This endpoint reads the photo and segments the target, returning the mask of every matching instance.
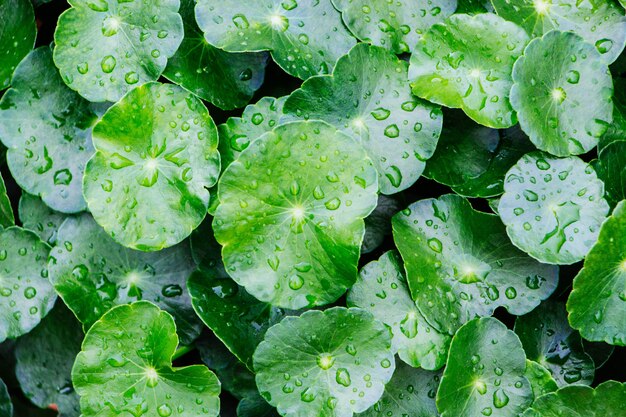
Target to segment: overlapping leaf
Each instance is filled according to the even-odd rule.
[[[2,90],[10,85],[12,75],[17,66],[20,62],[31,50],[35,42],[36,30],[33,8],[29,0],[2,0],[0,3],[0,16],[4,17],[0,22],[0,55],[3,59],[0,63],[0,90]]]

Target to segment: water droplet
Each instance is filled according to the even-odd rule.
[[[609,39],[601,39],[597,41],[596,40],[595,45],[596,49],[602,54],[604,54],[608,52],[612,49],[613,45],[613,41]]]
[[[396,124],[392,124],[388,126],[387,126],[384,131],[385,136],[386,136],[390,138],[395,138],[399,136],[399,130]]]
[[[440,240],[436,238],[432,238],[427,241],[427,243],[430,249],[434,251],[434,252],[441,253],[442,251],[443,246]]]
[[[351,385],[351,380],[350,375],[347,369],[345,368],[338,368],[336,372],[336,378],[335,378],[337,383],[345,387],[347,387]]]
[[[503,389],[498,389],[494,392],[493,397],[493,403],[496,408],[502,408],[506,406],[509,402],[509,398],[508,396]]]
[[[233,16],[232,20],[236,27],[243,30],[249,28],[249,23],[246,17],[242,14],[237,14]]]
[[[289,284],[288,282],[289,287],[293,290],[297,290],[301,288],[304,284],[304,279],[300,276],[296,274],[292,275],[289,279]]]
[[[252,116],[251,120],[254,125],[260,125],[264,120],[264,116],[260,113],[256,113]]]
[[[336,197],[334,198],[329,200],[324,203],[325,207],[329,210],[335,210],[339,208],[341,203],[341,201],[337,198]]]
[[[403,334],[408,338],[414,338],[417,334],[418,330],[418,326],[417,313],[415,312],[409,312],[405,317],[400,323],[400,329]]]
[[[304,402],[310,403],[311,402],[315,399],[315,395],[311,392],[310,388],[308,388],[301,392],[301,400]]]
[[[83,63],[77,65],[77,71],[81,74],[86,74],[88,71],[89,67],[87,62],[83,62]]]
[[[508,299],[512,299],[516,298],[517,294],[517,292],[515,288],[513,287],[507,287],[505,291],[505,295]]]
[[[106,360],[106,363],[110,366],[115,367],[117,368],[122,367],[128,363],[128,359],[127,361],[121,354],[115,354]]]
[[[87,4],[88,6],[91,10],[99,12],[105,12],[109,10],[108,4],[106,0],[92,0],[88,3]]]
[[[348,344],[345,349],[348,354],[352,356],[355,356],[357,353],[357,351],[354,345],[350,344]]]
[[[33,287],[27,287],[24,291],[24,297],[27,299],[31,299],[35,297],[37,293],[37,290]]]
[[[172,412],[172,409],[166,404],[161,404],[157,409],[158,415],[161,417],[167,417],[171,416]]]
[[[56,171],[54,175],[54,184],[57,185],[69,185],[72,180],[72,175],[69,169],[64,169],[62,170]]]
[[[102,59],[101,64],[102,71],[106,73],[110,73],[115,69],[116,65],[116,60],[113,56],[109,55],[107,55]]]
[[[126,83],[130,85],[135,84],[139,81],[139,78],[136,72],[132,71],[125,74],[125,79]]]
[[[180,285],[175,284],[171,284],[163,287],[161,292],[163,296],[170,298],[180,296],[184,293]]]
[[[391,362],[387,359],[383,359],[380,363],[380,365],[384,368],[389,368],[391,366]]]
[[[376,109],[371,112],[371,114],[375,119],[380,121],[384,120],[388,118],[390,114],[390,110],[381,107]]]
[[[403,177],[401,172],[399,168],[394,165],[390,165],[392,166],[389,166],[385,173],[385,175],[389,180],[392,185],[393,186],[397,188],[401,185]]]
[[[532,202],[538,201],[538,195],[534,192],[530,190],[524,190],[523,193],[524,196],[527,201]]]

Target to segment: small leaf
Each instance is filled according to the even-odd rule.
[[[390,327],[393,335],[392,340],[393,351],[398,353],[400,359],[412,366],[432,370],[442,367],[446,361],[450,338],[447,334],[442,334],[428,324],[426,320],[417,307],[410,294],[399,255],[396,251],[390,251],[383,254],[379,260],[369,263],[362,269],[356,282],[348,294],[347,302],[349,306],[362,308],[373,314],[375,318]]]
[[[216,239],[222,246],[222,256],[227,273],[257,299],[281,307],[292,309],[325,304],[335,301],[356,279],[358,258],[364,230],[363,218],[370,214],[376,205],[377,174],[365,152],[353,139],[321,121],[287,123],[253,141],[225,171],[219,182],[219,203],[213,223]]]
[[[527,359],[526,362],[526,366],[525,377],[529,380],[532,390],[534,398],[537,398],[550,392],[556,391],[558,388],[556,381],[552,377],[550,371],[538,363]]]
[[[14,71],[19,63],[32,49],[34,45],[37,32],[37,28],[35,23],[33,7],[29,0],[3,0],[0,4],[0,16],[4,16],[0,23],[0,56],[2,60],[0,64],[0,91],[11,85],[11,78]]]
[[[22,193],[19,203],[18,210],[20,220],[24,228],[35,232],[40,238],[51,246],[56,245],[56,236],[58,229],[68,215],[55,211],[46,206],[41,199],[30,194],[26,193]]]
[[[280,414],[286,416],[332,415],[338,417],[349,417],[370,407],[382,396],[385,384],[390,380],[394,370],[394,358],[391,352],[391,336],[389,330],[369,313],[361,309],[336,307],[323,311],[311,310],[298,317],[288,317],[278,324],[269,329],[254,355],[254,365],[258,387],[261,394],[269,403],[277,407]]]
[[[587,152],[598,144],[598,140],[607,132],[612,118],[613,106],[611,100],[613,93],[613,86],[608,69],[598,52],[575,33],[553,31],[538,39],[531,41],[521,57],[516,61],[513,71],[514,82],[511,92],[511,104],[518,113],[520,126],[538,148],[557,156],[577,155]]]
[[[504,186],[505,192],[499,202],[498,211],[513,244],[541,262],[553,264],[571,264],[584,258],[597,238],[600,227],[609,211],[608,204],[603,197],[604,187],[592,167],[576,157],[557,158],[541,152],[533,152],[524,156],[506,174]]]
[[[516,416],[528,407],[533,399],[533,393],[529,382],[525,376],[526,361],[523,348],[517,336],[498,320],[493,318],[483,318],[472,320],[459,329],[452,341],[447,364],[437,394],[437,405],[442,417],[452,417],[490,415],[496,415],[501,417]]]
[[[451,16],[443,23],[434,25],[420,40],[412,55],[409,73],[413,93],[418,96],[448,107],[460,108],[473,120],[488,127],[499,128],[510,127],[518,121],[509,101],[509,92],[512,84],[511,73],[514,61],[521,55],[528,41],[528,35],[518,26],[490,13],[472,16],[461,14]]]
[[[216,417],[219,413],[219,402],[220,384],[216,376],[203,365],[195,365],[179,368],[172,368],[171,358],[178,344],[174,320],[170,315],[149,302],[140,301],[129,305],[121,305],[112,309],[93,325],[87,333],[72,370],[72,380],[80,398],[81,411],[84,417],[104,416],[111,417],[127,414],[133,415],[168,416],[178,414],[211,416]]]
[[[591,341],[603,341],[612,345],[626,346],[626,241],[624,237],[626,233],[626,201],[621,201],[614,210],[612,214],[603,224],[596,242],[585,259],[584,266],[573,281],[573,289],[569,296],[567,303],[570,324],[581,332],[582,337]]]

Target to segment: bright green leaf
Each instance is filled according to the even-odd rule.
[[[39,198],[27,193],[22,193],[18,206],[19,218],[24,228],[34,232],[45,242],[52,246],[56,245],[56,236],[58,228],[68,216],[65,214],[54,211],[44,204],[42,200]]]
[[[285,101],[287,97],[282,97],[277,99],[272,97],[264,97],[254,104],[246,106],[241,117],[231,117],[224,123],[218,126],[219,130],[219,149],[222,160],[222,168],[224,169],[234,161],[245,148],[254,140],[266,133],[270,131],[277,126],[282,115],[283,107]]]
[[[278,127],[250,144],[226,170],[219,182],[219,204],[213,224],[216,239],[223,246],[222,254],[227,273],[257,299],[282,307],[294,309],[333,302],[356,280],[357,266],[364,229],[364,219],[376,206],[377,173],[363,149],[353,139],[321,121],[289,123]]]
[[[613,107],[611,99],[613,94],[613,86],[608,68],[597,51],[580,37],[574,33],[553,31],[538,39],[531,41],[521,57],[516,62],[513,71],[514,83],[511,92],[511,103],[518,114],[520,126],[538,148],[558,156],[565,156],[585,153],[598,144],[598,140],[608,130],[612,117]]]
[[[91,128],[98,118],[91,105],[64,84],[52,61],[52,53],[49,47],[41,47],[30,53],[16,69],[11,89],[6,92],[0,101],[0,138],[7,148],[7,163],[16,182],[28,193],[40,196],[47,205],[58,211],[72,213],[84,210],[86,205],[82,195],[81,183],[85,164],[94,151],[91,142]]]
[[[514,247],[508,239],[504,227],[497,216],[475,211],[466,199],[449,193],[437,199],[420,200],[395,216],[392,220],[394,239],[405,263],[408,285],[419,309],[432,326],[451,335],[462,325],[477,316],[490,316],[497,307],[504,307],[512,314],[519,315],[528,313],[553,292],[558,282],[558,269],[552,266],[542,265]]]
[[[626,43],[626,17],[624,17],[624,10],[612,0],[491,0],[497,13],[504,18],[520,25],[533,37],[539,37],[552,30],[569,31],[577,33],[589,44],[595,47],[598,52],[603,55],[603,59],[607,64],[615,61],[623,49]],[[545,61],[553,64],[552,68],[556,68],[553,55]],[[540,64],[536,60],[533,65]]]
[[[450,338],[447,334],[442,334],[428,324],[411,297],[406,281],[402,264],[399,254],[393,250],[383,254],[378,261],[371,262],[363,267],[356,282],[351,289],[348,295],[347,302],[349,306],[360,307],[372,313],[376,319],[390,327],[392,332],[392,349],[403,361],[412,366],[432,370],[441,368],[446,362]]]
[[[24,393],[33,403],[41,408],[46,408],[51,404],[56,404],[62,416],[76,416],[80,415],[79,399],[71,383],[71,371],[76,355],[81,351],[81,343],[84,336],[80,325],[69,310],[61,303],[57,303],[56,307],[49,314],[32,332],[18,339],[15,352],[17,362],[15,372],[21,388]]]
[[[479,125],[472,121],[460,111],[449,111],[445,113],[443,130],[435,152],[426,165],[424,176],[451,187],[454,191],[460,195],[472,197],[492,197],[502,193],[504,176],[509,168],[524,154],[535,149],[523,132],[517,127],[501,130],[492,129]]]
[[[340,14],[332,5],[330,0],[313,1],[299,0],[261,0],[250,2],[242,2],[238,0],[226,0],[218,2],[211,0],[198,0],[195,9],[197,22],[207,41],[214,46],[229,52],[243,52],[270,51],[277,64],[288,73],[302,79],[306,79],[314,75],[330,73],[339,57],[347,53],[356,41],[344,26]]]
[[[584,352],[580,335],[569,326],[565,305],[557,302],[545,302],[530,313],[516,319],[514,332],[519,336],[526,353],[527,358],[538,363],[549,370],[559,387],[570,384],[582,384],[589,385],[594,380],[595,366],[591,357]]]
[[[208,188],[216,183],[220,165],[217,149],[217,129],[204,104],[194,96],[179,87],[167,84],[151,83],[134,89],[109,109],[93,129],[93,142],[97,152],[89,161],[86,168],[83,190],[91,212],[96,220],[116,241],[130,248],[152,251],[171,246],[185,239],[206,216],[209,198]]]
[[[5,227],[9,227],[15,224],[15,220],[10,200],[8,196],[4,180],[0,173],[0,228]]]
[[[13,417],[13,407],[10,396],[8,392],[7,388],[3,380],[0,378],[0,417]]]
[[[335,7],[342,12],[343,21],[352,33],[361,40],[378,46],[382,46],[391,51],[398,54],[411,52],[419,39],[433,24],[441,22],[455,11],[457,7],[457,0],[438,0],[416,3],[407,0],[393,1],[341,0],[331,0]]]
[[[391,379],[385,387],[385,391],[381,399],[372,407],[363,413],[357,415],[359,417],[438,417],[435,398],[440,379],[441,373],[413,368],[403,363],[398,363],[395,371]]]
[[[473,120],[488,127],[501,128],[509,127],[517,123],[517,118],[509,100],[509,94],[512,83],[511,73],[514,62],[521,55],[528,40],[528,36],[523,29],[495,15],[487,13],[473,16],[462,14],[452,16],[443,23],[434,25],[420,40],[411,57],[411,64],[409,72],[413,93],[418,96],[448,107],[461,108]]]
[[[49,265],[50,279],[63,300],[87,329],[106,312],[116,305],[129,303],[138,300],[150,300],[173,315],[176,320],[179,334],[184,344],[189,344],[199,335],[201,326],[192,308],[186,285],[187,278],[195,268],[187,241],[156,253],[147,253],[126,248],[113,241],[95,222],[87,213],[75,218],[68,218],[60,227],[57,234],[57,246],[52,250]]]
[[[612,208],[616,206],[618,202],[626,198],[626,140],[612,142],[605,146],[598,154],[598,158],[593,165],[598,176],[604,183],[605,187],[605,197],[607,201]]]
[[[0,231],[0,341],[10,338],[16,338],[31,331],[52,308],[56,299],[56,295],[48,279],[48,271],[46,265],[48,255],[50,248],[37,237],[33,232],[13,226]]]
[[[151,81],[157,80],[167,65],[168,58],[173,56],[181,43],[184,34],[182,20],[178,12],[180,4],[179,0],[163,0],[127,1],[119,2],[111,0],[68,0],[72,7],[64,12],[59,18],[54,37],[55,42],[54,61],[67,85],[89,100],[94,102],[119,100],[124,94],[136,86]]]
[[[128,305],[120,305],[106,313],[87,333],[80,352],[72,370],[72,379],[75,388],[81,398],[80,403],[83,417],[115,417],[123,415],[144,416],[199,415],[216,417],[219,412],[219,400],[220,384],[216,376],[203,365],[195,365],[179,368],[172,368],[171,358],[178,344],[174,320],[170,315],[149,302],[141,301]]]
[[[12,75],[17,66],[22,60],[32,49],[34,45],[37,31],[34,16],[33,8],[29,0],[0,0],[0,31],[0,57],[2,57],[0,64],[0,90],[2,90],[10,85]]]
[[[538,363],[527,359],[526,362],[526,370],[524,375],[530,383],[534,398],[538,398],[540,396],[557,390],[558,388],[556,381],[552,377],[550,371]]]
[[[223,109],[229,110],[246,105],[263,82],[265,73],[265,67],[268,57],[266,53],[233,54],[225,52],[207,43],[195,20],[194,7],[194,0],[181,0],[180,13],[183,19],[185,36],[175,55],[169,59],[163,75],[167,78],[200,97]]]
[[[407,81],[407,64],[382,48],[360,43],[352,49],[349,54],[339,59],[332,76],[319,76],[308,79],[301,88],[293,92],[284,104],[283,113],[305,119],[324,120],[361,143],[372,160],[379,174],[379,184],[382,194],[392,194],[405,189],[412,185],[420,176],[427,160],[435,151],[442,124],[441,111],[438,107],[413,97]]]
[[[493,318],[482,318],[470,321],[458,330],[452,341],[447,364],[437,394],[437,405],[442,417],[469,417],[494,415],[499,417],[516,416],[528,407],[533,399],[533,393],[529,382],[525,376],[526,361],[523,348],[517,336],[498,320]]]
[[[262,396],[271,404],[277,407],[282,416],[320,416],[351,417],[353,413],[363,412],[381,398],[386,383],[390,380],[395,368],[394,359],[391,349],[391,332],[369,313],[361,309],[336,307],[323,311],[311,310],[298,317],[288,317],[268,330],[264,340],[254,353],[254,365],[257,385]]]
[[[589,417],[598,417],[617,416],[623,413],[624,404],[626,403],[626,385],[615,381],[608,381],[599,385],[594,389],[586,386],[576,385],[565,387],[555,392],[547,394],[537,399],[530,408],[523,413],[523,417],[576,417],[580,416]]]
[[[504,187],[505,191],[498,205],[499,216],[507,227],[507,232],[513,244],[541,262],[553,264],[571,264],[583,259],[597,238],[600,227],[609,211],[609,206],[603,197],[604,187],[591,166],[576,157],[557,158],[541,152],[533,152],[522,157],[518,163],[510,169],[506,175]]]
[[[567,307],[569,314],[569,321],[572,326],[580,331],[584,338],[593,341],[604,341],[609,344],[622,346],[626,346],[626,238],[626,201],[621,201],[614,210],[612,215],[603,224],[596,242],[585,259],[584,266],[573,281],[573,289],[569,296]]]

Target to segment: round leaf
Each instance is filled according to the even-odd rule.
[[[13,79],[12,88],[6,92],[0,101],[0,138],[7,149],[7,163],[16,182],[28,193],[40,196],[46,204],[57,211],[71,213],[82,211],[86,208],[81,189],[81,185],[85,164],[94,151],[91,142],[91,129],[97,118],[92,105],[66,86],[53,65],[51,49],[46,46],[37,49],[30,53],[16,69]]]
[[[455,11],[457,7],[457,0],[439,0],[417,3],[404,0],[391,2],[387,1],[381,1],[375,2],[363,0],[331,0],[336,8],[342,12],[343,21],[352,33],[356,35],[362,41],[385,47],[391,51],[398,54],[411,52],[418,40],[433,24],[441,22]]]
[[[138,85],[158,79],[167,64],[167,59],[175,54],[184,36],[182,19],[178,12],[180,4],[179,0],[114,1],[110,0],[68,0],[72,7],[64,12],[59,18],[54,36],[55,45],[54,60],[66,84],[90,101],[117,101],[128,91]]]
[[[411,65],[409,71],[413,93],[418,96],[448,107],[461,108],[472,120],[489,127],[500,128],[509,127],[517,123],[517,118],[509,101],[509,92],[512,84],[511,73],[514,62],[521,55],[528,40],[528,35],[518,26],[490,13],[472,16],[461,14],[451,16],[443,23],[434,25],[420,40],[411,57]]]
[[[613,345],[626,346],[626,239],[626,201],[618,204],[613,213],[602,226],[597,241],[586,258],[583,268],[574,279],[573,288],[567,303],[570,325],[579,330],[583,338],[594,341],[603,341]]]
[[[392,348],[404,362],[412,366],[431,370],[441,368],[446,362],[450,338],[447,334],[442,334],[429,325],[418,309],[410,294],[399,255],[394,251],[390,251],[383,254],[378,261],[372,262],[363,267],[356,282],[351,289],[347,299],[348,305],[365,309],[372,313],[376,319],[389,326],[392,332]]]
[[[46,262],[50,248],[30,231],[13,226],[0,231],[0,342],[8,338],[16,338],[31,331],[52,308],[56,299],[56,295],[48,279],[48,271],[46,267]]]
[[[9,199],[4,181],[2,176],[0,173],[0,227],[9,227],[15,224],[15,221],[10,199]]]
[[[550,392],[556,391],[558,388],[556,381],[552,377],[551,372],[538,363],[527,359],[526,362],[526,370],[524,375],[529,381],[532,388],[534,398],[537,398]]]
[[[445,113],[443,130],[434,155],[429,159],[424,172],[424,176],[451,187],[457,194],[470,197],[492,197],[502,193],[504,176],[510,167],[526,153],[535,149],[523,132],[517,127],[501,130],[492,129],[476,124],[459,111],[451,111]]]
[[[139,300],[150,300],[173,315],[176,320],[179,334],[184,344],[189,344],[199,335],[201,326],[192,308],[186,285],[186,279],[195,268],[187,241],[156,253],[149,253],[128,249],[114,242],[95,222],[87,213],[81,216],[67,219],[58,230],[57,239],[58,245],[51,251],[49,265],[50,279],[63,300],[87,329],[113,306]]]
[[[605,187],[605,198],[611,207],[615,207],[619,201],[626,199],[626,141],[616,141],[608,144],[599,152],[597,161],[593,165],[598,176],[604,183]]]
[[[47,408],[51,404],[56,404],[61,416],[78,416],[80,412],[79,399],[71,383],[71,371],[76,355],[80,352],[83,333],[80,325],[63,303],[59,303],[32,332],[18,339],[15,351],[16,361],[16,376],[25,395],[36,405],[41,408]]]
[[[197,22],[207,41],[214,46],[229,52],[271,51],[272,57],[281,68],[293,76],[303,79],[319,74],[326,74],[331,72],[338,58],[347,53],[356,41],[344,26],[339,13],[332,5],[330,0],[315,1],[291,0],[262,0],[251,2],[241,2],[237,0],[228,0],[217,2],[210,0],[198,0],[195,9]]]
[[[163,75],[170,80],[220,108],[227,110],[232,109],[246,105],[263,82],[268,57],[266,53],[235,54],[225,52],[206,43],[203,33],[199,29],[195,20],[194,7],[194,0],[181,0],[180,13],[183,19],[185,36],[175,55],[169,59]]]
[[[34,232],[45,242],[52,246],[56,245],[56,236],[58,228],[68,216],[65,214],[54,211],[44,204],[41,199],[27,193],[22,193],[19,202],[18,210],[20,220],[24,228]]]
[[[288,317],[268,330],[264,340],[254,353],[254,365],[257,385],[262,396],[284,416],[298,416],[329,415],[340,417],[350,417],[356,412],[363,412],[379,400],[383,393],[385,384],[390,380],[395,368],[394,359],[391,349],[391,334],[385,326],[364,310],[336,307],[323,311],[310,310],[299,317]]]
[[[151,251],[171,246],[183,240],[206,216],[209,199],[208,188],[216,183],[220,165],[217,149],[217,129],[206,108],[199,99],[179,87],[167,84],[151,83],[134,89],[108,110],[93,130],[93,142],[97,152],[89,161],[86,168],[83,189],[89,208],[95,219],[116,241],[130,248]]]
[[[597,51],[575,33],[554,31],[547,34],[542,38],[531,41],[521,57],[516,62],[513,71],[514,83],[511,92],[511,103],[518,114],[520,126],[538,148],[558,156],[565,156],[586,153],[595,146],[607,130],[612,119],[613,107],[612,103],[613,87],[608,68]]]
[[[517,318],[515,324],[515,332],[520,338],[528,359],[535,361],[547,368],[559,386],[571,384],[584,384],[589,385],[594,380],[595,366],[591,357],[584,352],[580,335],[569,326],[564,304],[553,302],[545,302],[528,314]]]
[[[22,60],[32,49],[34,45],[37,31],[32,4],[29,0],[0,0],[0,14],[3,18],[0,21],[0,56],[3,60],[0,64],[0,90],[2,90],[10,85],[12,75],[17,66]]]
[[[72,369],[72,380],[80,398],[81,409],[83,417],[116,417],[124,414],[153,416],[188,415],[217,416],[219,412],[219,400],[220,384],[215,375],[202,364],[173,369],[171,359],[178,344],[174,320],[170,315],[149,302],[141,301],[128,305],[118,306],[106,313],[87,333],[80,352]]]
[[[442,417],[487,416],[494,414],[500,417],[516,416],[528,407],[534,398],[529,381],[525,378],[526,361],[523,348],[517,336],[503,324],[494,318],[482,318],[470,321],[458,330],[452,341],[447,364],[437,394],[437,405]]]
[[[442,124],[441,110],[436,106],[413,97],[407,81],[407,64],[382,48],[360,43],[338,61],[332,76],[319,76],[308,79],[301,88],[293,92],[286,101],[283,110],[285,114],[307,119],[324,120],[361,143],[374,163],[379,175],[379,185],[382,194],[392,194],[405,189],[412,185],[420,176],[427,160],[435,151]]]
[[[626,17],[624,17],[624,10],[618,6],[614,0],[491,0],[497,13],[504,18],[520,25],[533,37],[538,37],[552,30],[569,31],[574,32],[583,37],[585,41],[596,48],[606,63],[610,63],[616,60],[626,44]],[[553,55],[545,61],[554,64]],[[540,63],[536,60],[534,66]]]
[[[441,373],[418,369],[399,362],[392,377],[385,387],[385,391],[381,399],[372,407],[363,413],[359,414],[358,417],[433,417],[438,416],[435,400],[435,396],[439,384]]]
[[[608,214],[609,206],[603,197],[604,191],[603,184],[597,177],[592,167],[576,157],[558,158],[539,152],[535,152],[526,155],[507,172],[504,186],[505,192],[499,202],[498,211],[510,237],[513,244],[541,262],[553,264],[571,264],[583,259],[597,238],[600,226]]]
[[[251,294],[260,300],[282,307],[293,309],[333,302],[355,281],[360,249],[364,231],[364,219],[376,206],[377,174],[365,151],[352,139],[323,121],[287,123],[251,143],[225,171],[219,182],[219,204],[213,224],[216,239],[223,246],[222,255],[227,272]]]
[[[450,194],[436,199],[420,200],[395,216],[392,220],[394,239],[405,263],[408,284],[413,298],[426,319],[436,328],[451,335],[464,323],[477,316],[490,316],[497,307],[504,307],[512,314],[521,315],[529,312],[555,291],[558,279],[558,269],[552,266],[542,265],[514,247],[508,239],[504,227],[496,215],[475,211],[466,199]]]
[[[586,386],[576,385],[565,387],[555,392],[547,394],[535,400],[531,407],[523,413],[523,417],[547,417],[576,416],[595,417],[616,416],[623,413],[623,407],[626,402],[626,385],[615,381],[608,381],[599,385],[594,389]]]
[[[0,378],[0,417],[13,417],[13,407],[10,396],[8,392],[7,388],[3,380]]]
[[[272,97],[264,97],[254,104],[246,106],[241,117],[231,117],[224,123],[218,126],[219,130],[219,149],[222,161],[222,168],[224,169],[234,161],[245,148],[254,140],[276,127],[282,114],[284,103],[287,97],[282,97],[277,99]]]

